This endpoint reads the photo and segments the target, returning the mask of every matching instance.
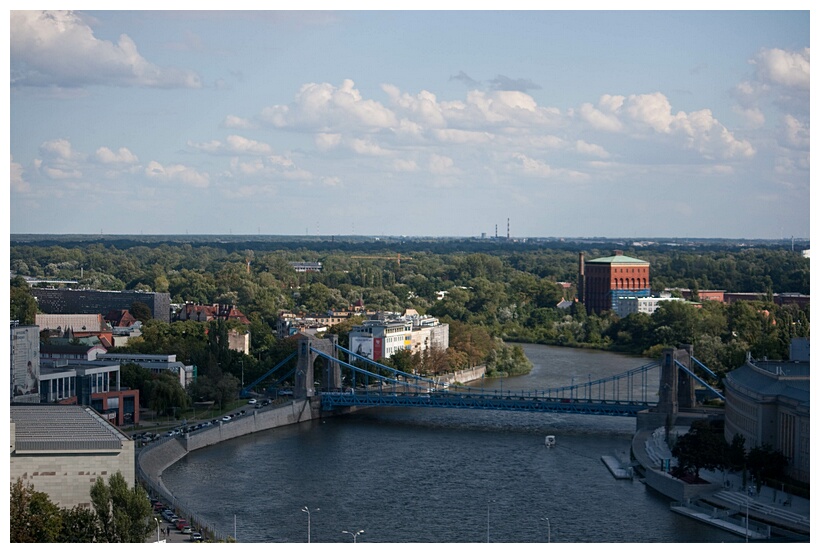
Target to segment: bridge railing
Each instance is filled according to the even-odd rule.
[[[436,380],[418,375],[407,373],[377,362],[337,345],[338,351],[348,354],[350,359],[357,359],[372,365],[379,371],[388,371],[391,376],[386,376],[349,363],[312,348],[315,354],[353,371],[355,385],[355,373],[366,377],[368,382],[372,380],[374,384],[350,388],[357,393],[384,393],[386,389],[391,393],[404,393],[413,394],[449,391],[453,393],[487,397],[517,397],[523,399],[557,400],[577,400],[634,403],[646,404],[650,402],[650,395],[657,397],[657,389],[649,390],[650,386],[658,383],[649,381],[650,372],[660,367],[659,361],[654,361],[618,374],[584,382],[541,390],[521,390],[505,389],[490,390],[485,387],[476,387],[452,384],[444,386]],[[344,388],[338,392],[349,391]]]

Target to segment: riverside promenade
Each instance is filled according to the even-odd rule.
[[[645,484],[671,499],[670,508],[680,514],[754,540],[766,539],[775,533],[799,541],[808,541],[810,533],[810,500],[783,492],[766,486],[762,487],[759,494],[743,485],[742,476],[738,474],[704,470],[699,473],[705,484],[688,484],[673,477],[663,469],[671,459],[671,453],[666,445],[666,437],[664,428],[638,430],[633,437],[632,446],[633,455],[642,468]],[[672,431],[679,434],[685,434],[690,427],[676,427]]]

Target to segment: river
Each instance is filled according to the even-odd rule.
[[[238,542],[307,542],[309,517],[311,542],[352,542],[352,533],[362,530],[358,542],[403,543],[529,543],[568,542],[576,543],[733,542],[739,538],[669,511],[669,500],[635,480],[615,480],[600,459],[603,454],[627,458],[635,423],[634,418],[443,409],[381,408],[249,435],[192,453],[163,473],[163,481],[179,500],[226,535],[236,535]],[[604,352],[535,345],[521,345],[534,366],[529,375],[472,383],[488,388],[510,390],[544,389],[611,375],[645,364],[645,359]],[[557,447],[545,448],[544,435],[556,435]]]

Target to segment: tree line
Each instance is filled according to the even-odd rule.
[[[143,340],[129,347],[156,353],[175,353],[187,363],[195,363],[209,390],[236,388],[230,377],[250,380],[273,366],[288,346],[275,337],[276,320],[282,311],[314,313],[345,309],[360,300],[371,310],[402,312],[408,307],[450,323],[452,351],[424,359],[397,359],[393,362],[433,373],[478,361],[489,363],[488,368],[503,373],[518,353],[504,350],[497,340],[599,348],[656,356],[661,348],[685,343],[694,344],[699,359],[719,373],[738,367],[748,351],[757,358],[786,359],[791,338],[809,336],[809,309],[790,305],[778,306],[771,301],[773,293],[809,292],[809,260],[785,245],[757,244],[752,247],[729,243],[706,243],[684,247],[659,245],[624,251],[628,255],[649,261],[653,291],[676,287],[761,292],[763,301],[726,304],[704,301],[699,308],[682,302],[667,302],[654,315],[634,314],[621,319],[612,313],[587,314],[583,305],[573,301],[568,309],[557,308],[562,299],[574,300],[579,249],[584,248],[587,259],[609,255],[614,244],[527,243],[457,240],[402,241],[310,240],[292,242],[171,238],[147,243],[136,240],[32,241],[11,242],[11,269],[19,274],[33,277],[80,280],[80,286],[168,292],[173,302],[236,304],[250,319],[251,355],[246,357],[222,349],[216,334],[182,321],[168,325],[146,320]],[[12,283],[12,319],[22,320],[36,309],[22,288]],[[321,261],[324,269],[318,273],[295,273],[291,261]],[[458,339],[471,333],[487,333],[479,339],[490,346],[477,355],[475,341]],[[221,394],[211,392],[217,402]]]

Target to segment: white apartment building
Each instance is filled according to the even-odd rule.
[[[413,353],[425,351],[432,348],[446,350],[449,346],[449,325],[440,323],[436,318],[412,314],[388,319],[372,320],[365,321],[362,325],[353,327],[349,335],[351,351],[374,360],[391,357],[396,351],[407,350]]]

